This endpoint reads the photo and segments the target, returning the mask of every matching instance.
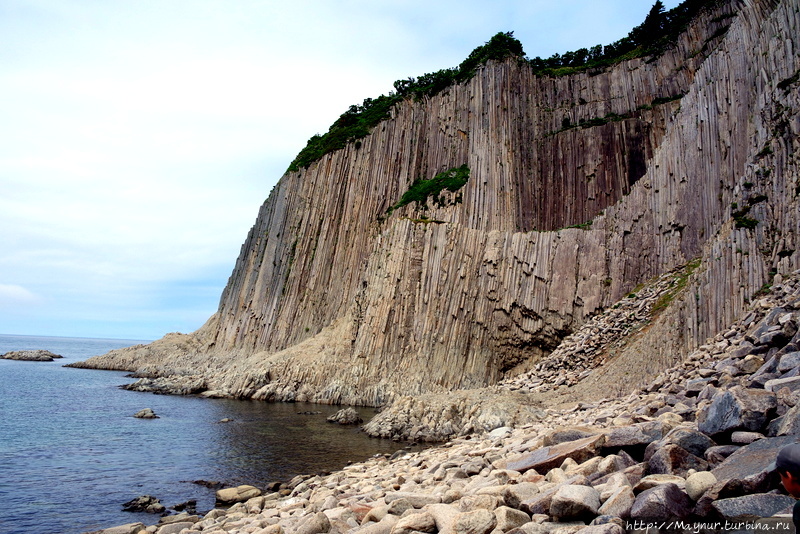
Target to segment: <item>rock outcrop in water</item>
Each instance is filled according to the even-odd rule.
[[[52,361],[55,359],[63,358],[63,356],[53,353],[47,350],[31,350],[11,351],[0,355],[0,359],[18,360],[25,361]]]
[[[538,371],[536,365],[574,331],[648,281],[697,260],[645,332],[607,358],[609,388],[620,388],[613,366],[640,362],[623,381],[628,392],[684,356],[739,316],[752,298],[775,275],[800,268],[798,148],[800,93],[800,17],[795,0],[724,1],[701,13],[668,51],[659,57],[628,60],[606,69],[558,77],[538,77],[516,60],[488,63],[472,80],[425,99],[404,101],[363,140],[328,154],[305,169],[285,174],[268,198],[246,240],[215,315],[193,335],[171,334],[150,345],[113,351],[80,366],[131,370],[143,377],[199,385],[206,395],[378,405],[409,395],[483,387]],[[418,201],[389,211],[416,180],[467,164],[471,175],[464,187],[421,205]]]

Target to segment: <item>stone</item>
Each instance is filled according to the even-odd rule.
[[[780,373],[785,373],[794,369],[800,367],[800,351],[796,351],[794,352],[786,353],[780,357],[779,362],[777,366],[777,371]]]
[[[797,441],[793,435],[783,437],[765,438],[738,449],[711,471],[720,482],[735,480],[744,485],[744,491],[748,493],[756,493],[768,490],[771,465],[782,447]]]
[[[710,487],[717,483],[716,475],[708,471],[701,471],[691,475],[686,478],[685,486],[685,490],[687,494],[693,501],[697,501]]]
[[[734,498],[720,499],[713,503],[713,506],[722,518],[732,521],[744,521],[771,516],[793,506],[796,501],[790,496],[768,493],[764,494],[752,494]]]
[[[565,428],[560,428],[547,433],[542,439],[542,444],[545,446],[550,446],[586,438],[597,435],[599,433],[596,429],[589,427],[569,427]]]
[[[630,517],[630,512],[635,501],[636,497],[631,486],[625,486],[619,488],[607,498],[600,507],[598,511],[599,515],[608,515],[618,517],[625,519]]]
[[[425,507],[425,511],[431,515],[434,519],[438,532],[452,532],[453,526],[460,513],[458,509],[450,505],[444,504],[433,504]]]
[[[435,519],[431,514],[425,511],[419,511],[404,516],[399,519],[392,529],[391,534],[411,534],[415,532],[433,533],[437,531]]]
[[[585,519],[596,515],[600,506],[600,500],[598,491],[590,486],[574,485],[562,485],[555,493],[552,498],[549,511],[550,515],[560,520],[574,520]]]
[[[520,482],[520,483],[509,485],[506,489],[503,496],[505,504],[513,508],[519,508],[521,503],[532,498],[539,493],[539,485],[531,482]]]
[[[327,418],[327,421],[333,423],[337,423],[341,425],[355,425],[363,423],[363,420],[355,409],[351,407],[347,407],[338,411],[333,415]]]
[[[228,488],[224,488],[216,491],[216,501],[222,504],[244,503],[250,499],[261,495],[261,490],[255,487],[248,485],[240,485],[240,486]]]
[[[144,512],[154,514],[162,514],[165,510],[165,506],[161,504],[158,498],[148,495],[142,495],[123,504],[122,510],[128,512]]]
[[[674,484],[681,488],[685,487],[685,479],[680,476],[668,474],[651,474],[640,479],[633,487],[635,493],[640,493],[649,489],[665,484]]]
[[[800,435],[800,405],[796,405],[791,408],[782,416],[771,421],[767,428],[767,435],[772,437],[781,436],[796,436]]]
[[[512,461],[505,462],[505,468],[521,472],[534,469],[538,472],[545,472],[562,464],[567,458],[571,458],[580,463],[595,455],[598,449],[604,442],[606,436],[596,435],[551,446],[545,446]]]
[[[47,350],[24,350],[20,351],[11,351],[0,355],[0,359],[4,359],[24,361],[52,361],[55,359],[63,358],[63,356],[53,353]]]
[[[731,434],[730,439],[732,444],[742,445],[746,445],[752,443],[757,440],[765,437],[763,433],[758,432],[736,431]]]
[[[685,519],[690,515],[693,505],[687,494],[675,484],[668,483],[659,485],[644,491],[638,495],[631,509],[631,519],[652,520]]]
[[[159,417],[153,412],[153,410],[149,408],[145,408],[137,412],[133,417],[143,419],[154,419]]]
[[[388,492],[384,498],[385,502],[390,505],[394,501],[400,499],[405,499],[409,504],[415,508],[421,508],[427,505],[441,503],[441,496],[424,493],[404,492]]]
[[[662,421],[649,421],[627,426],[615,428],[606,433],[606,440],[603,446],[603,453],[616,452],[623,450],[635,457],[641,458],[647,445],[662,438],[667,430]]]
[[[737,430],[760,431],[764,428],[777,408],[777,399],[774,393],[764,390],[734,386],[728,390],[717,394],[708,408],[700,412],[698,416],[698,430],[712,437]]]
[[[793,392],[800,391],[800,376],[793,376],[795,377],[777,378],[771,379],[766,381],[763,386],[766,391],[775,392],[785,387]]]
[[[671,429],[662,439],[649,444],[645,452],[644,460],[649,460],[652,455],[658,448],[671,444],[677,445],[694,455],[702,458],[708,448],[717,444],[705,434],[694,429],[682,427]]]
[[[740,446],[731,444],[732,445],[721,445],[710,447],[706,451],[705,458],[709,463],[711,465],[715,465],[722,462],[734,452],[740,448]]]
[[[497,521],[494,513],[484,509],[480,509],[469,512],[464,512],[455,517],[452,528],[454,534],[488,534],[495,528]]]
[[[703,459],[692,454],[678,445],[670,444],[658,449],[651,457],[648,461],[648,472],[652,474],[670,474],[684,477],[689,469],[700,470],[706,470],[709,464]]]
[[[136,523],[131,523],[103,529],[94,533],[95,534],[141,534],[146,532],[146,528],[144,524],[140,522],[134,522]]]
[[[158,530],[158,534],[180,534],[181,532],[185,532],[185,529],[189,529],[194,526],[194,522],[174,522],[160,526]]]
[[[496,518],[496,528],[504,532],[523,525],[529,522],[531,519],[529,515],[522,511],[508,506],[501,506],[493,510]]]

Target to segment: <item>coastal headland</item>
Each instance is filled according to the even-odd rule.
[[[600,50],[625,51],[576,65],[526,58],[511,34],[497,34],[457,68],[396,83],[396,92],[352,107],[324,135],[312,137],[266,200],[244,244],[215,314],[196,333],[172,333],[153,343],[109,352],[72,366],[130,371],[139,379],[130,389],[160,393],[381,407],[364,428],[372,436],[447,443],[412,454],[374,458],[332,474],[301,476],[281,488],[202,515],[171,516],[158,526],[130,525],[104,533],[290,532],[439,533],[620,532],[651,524],[714,531],[783,513],[790,504],[769,467],[778,447],[799,437],[800,310],[800,11],[796,0],[685,2],[667,14],[656,10],[625,40]]]

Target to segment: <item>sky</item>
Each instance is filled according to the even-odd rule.
[[[643,20],[653,3],[634,0],[482,0],[14,0],[1,0],[0,9],[0,334],[69,336],[153,340],[169,332],[194,332],[214,313],[237,256],[259,208],[297,153],[315,133],[323,133],[351,105],[391,91],[393,81],[455,66],[497,32],[513,31],[529,58],[615,42]],[[679,2],[663,2],[668,10]]]

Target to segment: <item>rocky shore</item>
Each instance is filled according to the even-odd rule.
[[[628,397],[576,403],[567,408],[541,408],[533,422],[458,437],[442,445],[413,453],[398,452],[390,457],[379,456],[328,475],[298,476],[277,491],[265,493],[249,486],[218,491],[218,503],[227,505],[201,515],[182,514],[164,517],[158,525],[130,524],[100,531],[104,534],[297,533],[496,533],[614,533],[646,529],[646,522],[667,522],[671,532],[692,531],[725,532],[754,530],[756,521],[766,521],[779,531],[790,531],[792,498],[786,495],[770,465],[780,448],[800,437],[800,272],[784,280],[779,275],[739,321]],[[527,385],[523,376],[496,389],[515,388],[511,394],[541,386],[532,373]]]
[[[53,361],[54,359],[63,358],[63,356],[53,353],[47,350],[24,350],[20,351],[12,351],[0,355],[0,359],[5,359],[27,361]]]

